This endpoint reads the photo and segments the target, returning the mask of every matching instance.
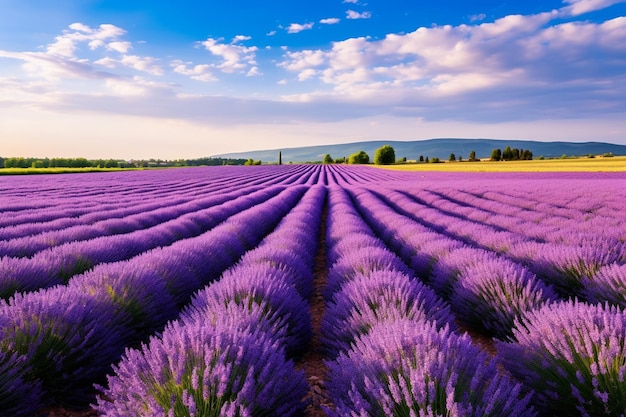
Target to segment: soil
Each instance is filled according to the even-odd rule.
[[[327,368],[324,362],[324,356],[320,351],[320,327],[325,311],[325,303],[322,294],[322,290],[326,284],[327,270],[325,238],[326,234],[326,208],[322,216],[322,224],[319,237],[318,250],[315,256],[314,269],[314,281],[313,279],[314,291],[310,301],[310,311],[312,319],[313,337],[308,349],[296,366],[304,371],[310,386],[310,391],[305,400],[311,401],[305,411],[305,417],[325,417],[326,413],[323,410],[323,406],[332,409],[332,405],[328,398],[324,383],[326,379]]]

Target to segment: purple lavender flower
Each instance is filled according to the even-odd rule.
[[[0,412],[2,415],[23,417],[32,416],[35,412],[43,403],[42,398],[41,385],[40,381],[34,378],[31,372],[30,366],[26,357],[17,353],[10,348],[12,347],[3,346],[7,351],[0,350]]]
[[[396,271],[375,271],[368,275],[358,275],[344,285],[334,296],[331,302],[327,304],[327,310],[322,322],[320,331],[327,355],[333,357],[349,348],[361,336],[367,334],[372,327],[379,323],[388,323],[405,319],[417,322],[431,320],[440,328],[446,326],[456,330],[456,325],[449,306],[436,296],[434,292],[420,282]]]
[[[626,309],[626,264],[612,264],[603,267],[595,274],[592,277],[584,276],[582,282],[583,287],[582,296],[590,302],[600,304],[607,302],[613,305],[619,306],[623,309]]]
[[[312,335],[312,325],[308,305],[298,294],[294,286],[282,279],[280,273],[274,273],[270,270],[263,270],[254,265],[242,265],[231,269],[225,272],[220,280],[207,287],[194,296],[190,307],[183,315],[193,315],[193,310],[208,310],[233,303],[251,307],[254,304],[263,304],[267,309],[268,316],[275,314],[286,319],[287,331],[284,338],[286,351],[290,355],[296,355],[302,352],[308,344]]]
[[[514,341],[509,343],[497,342],[498,355],[500,362],[529,388],[536,391],[538,403],[547,415],[616,416],[623,415],[626,408],[626,313],[614,306],[589,305],[575,300],[570,300],[546,305],[539,309],[528,312],[517,322],[513,333]]]
[[[460,274],[455,284],[450,302],[457,316],[466,324],[488,335],[504,339],[511,337],[514,320],[524,315],[527,311],[538,308],[558,298],[551,288],[547,286],[526,268],[507,260],[493,257],[491,260],[465,268]]]
[[[446,328],[438,329],[433,322],[417,322],[406,320],[390,323],[382,323],[373,327],[368,335],[361,337],[350,351],[340,354],[336,360],[328,363],[329,371],[328,391],[336,410],[326,410],[330,417],[339,417],[353,415],[410,415],[503,416],[537,416],[531,405],[531,394],[521,394],[521,386],[499,371],[495,361],[490,360],[489,355],[472,344],[469,336],[452,333]]]
[[[304,405],[301,401],[308,391],[304,374],[295,370],[293,363],[285,359],[284,353],[278,343],[269,339],[265,335],[221,326],[206,326],[196,322],[183,324],[174,321],[163,333],[161,338],[153,338],[139,350],[128,350],[120,363],[114,366],[115,375],[108,376],[108,388],[100,387],[102,395],[98,397],[95,408],[102,416],[136,415],[164,416],[169,415],[201,415],[205,416],[248,415],[262,415],[293,416],[303,412]]]
[[[329,301],[335,292],[339,290],[344,283],[349,281],[354,277],[358,275],[367,275],[375,271],[385,270],[390,271],[396,271],[411,276],[412,274],[406,265],[394,254],[387,249],[382,243],[377,247],[367,247],[356,249],[332,265],[329,271],[327,281],[327,285],[324,291],[324,297]]]
[[[64,287],[57,287],[35,293],[17,294],[5,304],[0,304],[0,315],[5,319],[0,331],[0,351],[12,351],[25,357],[33,380],[40,380],[44,393],[51,401],[66,405],[83,404],[93,393],[91,384],[104,376],[108,370],[111,363],[119,358],[123,351],[122,339],[113,317],[114,308],[72,288]]]

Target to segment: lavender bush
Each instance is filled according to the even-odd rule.
[[[626,264],[619,265],[615,263],[601,268],[597,273],[592,276],[584,276],[582,282],[583,287],[582,294],[585,299],[593,303],[603,304],[607,302],[613,305],[616,305],[626,310]]]
[[[504,259],[495,258],[488,261],[464,269],[460,274],[455,284],[450,302],[458,318],[467,325],[488,335],[503,339],[511,337],[514,320],[524,315],[527,311],[538,308],[558,298],[551,288],[546,285],[527,269],[515,263]]]
[[[497,342],[498,356],[503,365],[524,382],[527,387],[537,392],[537,403],[547,415],[572,416],[620,416],[626,414],[626,313],[615,307],[587,304],[573,300],[544,305],[541,309],[529,312],[520,320],[516,321],[513,343]]]
[[[9,348],[7,351],[0,350],[0,415],[22,417],[32,416],[35,412],[42,404],[41,382],[33,377],[26,357],[17,353],[8,347],[4,345],[3,349]]]
[[[489,356],[472,344],[469,336],[452,333],[446,328],[438,329],[433,322],[417,322],[407,320],[375,325],[368,334],[359,339],[352,350],[339,355],[336,360],[328,363],[329,371],[328,392],[335,406],[335,410],[327,410],[330,417],[361,416],[537,416],[531,405],[531,394],[522,394],[520,385],[498,370],[495,361],[490,360]]]
[[[65,287],[56,287],[35,293],[17,294],[6,303],[0,305],[0,315],[4,318],[0,332],[0,351],[11,351],[23,356],[27,362],[29,380],[39,381],[48,401],[69,406],[82,406],[94,393],[91,384],[105,375],[113,361],[117,360],[123,351],[122,335],[113,317],[115,308],[78,291]]]
[[[220,280],[207,287],[194,296],[190,308],[185,311],[185,315],[192,315],[194,310],[210,310],[233,303],[252,308],[253,304],[265,305],[267,315],[275,314],[286,319],[285,351],[290,355],[295,355],[303,351],[308,344],[312,335],[312,326],[308,305],[298,294],[294,286],[282,279],[280,274],[267,274],[268,270],[261,269],[254,265],[247,266],[243,265],[231,269],[225,272]]]
[[[396,271],[375,271],[368,275],[358,275],[344,285],[334,296],[331,302],[327,303],[326,312],[321,325],[320,331],[327,356],[334,357],[341,352],[347,351],[358,338],[368,333],[371,328],[379,323],[388,323],[405,319],[417,322],[431,320],[440,328],[446,326],[456,330],[456,325],[449,306],[440,299],[427,287],[418,281]]]
[[[269,415],[282,416],[293,416],[301,414],[305,404],[301,401],[308,389],[304,374],[295,370],[293,363],[287,360],[280,345],[263,334],[225,327],[219,324],[215,327],[199,323],[182,325],[176,321],[163,332],[162,338],[154,338],[139,350],[128,350],[120,363],[114,366],[115,376],[108,376],[108,388],[99,387],[102,393],[94,407],[102,416],[199,416],[208,417]]]

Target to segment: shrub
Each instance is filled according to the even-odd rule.
[[[369,155],[364,151],[359,151],[359,152],[352,154],[348,157],[348,164],[369,164],[370,160]]]
[[[374,163],[377,165],[389,165],[395,163],[395,151],[393,147],[389,145],[384,145],[376,150],[374,157]]]
[[[108,388],[100,387],[101,393],[94,408],[103,416],[137,415],[164,416],[168,415],[215,417],[227,416],[260,415],[293,416],[303,412],[304,405],[301,401],[309,389],[303,373],[296,371],[292,362],[286,360],[279,343],[271,340],[264,334],[230,328],[219,324],[215,327],[196,322],[183,325],[174,321],[163,333],[161,338],[153,338],[139,350],[128,350],[119,364],[114,366],[115,375],[108,377]]]
[[[522,316],[527,312],[557,299],[556,294],[527,269],[517,264],[500,259],[492,259],[465,269],[459,276],[456,282],[450,302],[461,321],[488,335],[503,339],[511,337],[514,320]]]
[[[615,307],[591,305],[572,300],[544,305],[541,309],[529,312],[520,320],[516,321],[513,343],[496,342],[498,357],[505,367],[525,383],[528,388],[536,391],[538,403],[545,411],[546,415],[616,416],[623,415],[626,407],[626,314]]]
[[[270,271],[261,269],[253,265],[241,267],[236,267],[225,272],[220,280],[207,287],[194,296],[190,309],[210,309],[221,305],[226,306],[231,303],[243,305],[252,308],[252,304],[262,304],[267,307],[267,315],[276,314],[287,319],[287,333],[285,339],[285,349],[289,355],[299,354],[308,344],[312,335],[312,326],[308,305],[298,294],[294,286],[287,282],[279,271]]]
[[[32,377],[27,359],[24,355],[20,355],[10,350],[6,352],[0,350],[0,411],[3,415],[21,417],[25,417],[35,415],[35,412],[42,403],[42,395],[40,382]]]
[[[417,322],[405,320],[373,326],[369,334],[359,339],[352,350],[342,354],[334,361],[328,363],[329,373],[327,388],[336,410],[326,410],[330,417],[357,416],[536,416],[530,404],[531,394],[521,395],[521,386],[499,371],[495,361],[491,360],[487,353],[473,345],[469,336],[451,333],[447,328],[439,329],[431,322]]]
[[[367,276],[358,276],[343,286],[341,290],[334,295],[332,302],[327,305],[327,309],[321,326],[322,342],[328,354],[335,356],[342,351],[347,351],[357,338],[368,333],[370,328],[379,323],[389,323],[404,319],[412,320],[416,322],[430,320],[434,321],[438,327],[449,326],[456,329],[454,318],[450,312],[450,308],[427,287],[418,281],[398,272],[390,271],[376,271]]]
[[[584,276],[582,283],[583,287],[582,294],[589,302],[602,304],[606,302],[620,307],[626,310],[626,265],[621,265],[616,263],[602,267],[596,274],[591,277]]]

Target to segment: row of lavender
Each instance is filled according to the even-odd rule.
[[[372,388],[369,371],[379,375],[382,370],[398,377],[377,382],[376,390],[379,394],[389,388],[386,408],[395,401],[400,403],[394,413],[409,412],[406,404],[410,403],[417,407],[423,404],[430,404],[426,399],[433,393],[446,393],[450,407],[440,409],[455,412],[462,410],[481,410],[492,407],[482,393],[489,387],[503,386],[505,391],[511,393],[509,402],[504,405],[494,405],[495,409],[509,410],[513,407],[521,407],[528,416],[533,414],[526,401],[532,397],[540,412],[551,412],[555,415],[588,414],[620,415],[619,410],[624,408],[619,399],[623,397],[624,351],[614,346],[623,346],[623,313],[613,308],[597,307],[575,302],[564,303],[557,300],[571,293],[584,293],[578,289],[572,291],[568,283],[557,286],[557,291],[552,290],[552,282],[538,271],[545,270],[545,261],[541,269],[528,257],[524,263],[499,246],[491,244],[503,240],[514,243],[513,248],[528,247],[532,244],[554,244],[557,249],[564,247],[566,232],[558,239],[539,239],[537,234],[523,234],[524,230],[540,220],[550,221],[556,217],[581,220],[575,209],[566,208],[566,199],[554,197],[550,202],[539,200],[535,210],[513,195],[522,196],[525,184],[513,181],[519,194],[501,194],[512,204],[524,210],[513,210],[490,203],[499,197],[483,198],[488,188],[487,184],[451,178],[454,186],[444,176],[426,179],[422,176],[391,173],[364,168],[346,167],[310,167],[269,167],[261,171],[254,170],[250,182],[231,180],[226,175],[215,180],[215,195],[203,200],[207,196],[206,181],[197,178],[192,181],[183,178],[172,182],[172,190],[180,185],[189,201],[203,201],[213,214],[221,213],[224,205],[232,210],[211,224],[209,219],[205,231],[197,231],[189,235],[181,234],[161,248],[138,252],[125,261],[112,263],[106,258],[90,272],[70,278],[72,273],[62,277],[61,282],[69,281],[69,285],[13,296],[7,303],[0,303],[0,331],[4,336],[0,345],[0,387],[0,408],[25,414],[47,402],[73,404],[94,396],[83,389],[94,382],[103,383],[104,374],[125,347],[136,346],[147,337],[162,328],[168,320],[175,318],[194,291],[212,280],[236,261],[239,256],[254,247],[261,236],[246,239],[241,236],[244,230],[231,224],[246,204],[263,206],[289,193],[302,193],[317,184],[331,185],[331,201],[339,201],[338,205],[351,216],[350,222],[358,226],[342,226],[342,221],[336,219],[329,230],[331,277],[326,293],[330,309],[324,330],[327,350],[332,366],[353,365],[367,363],[367,369],[359,368],[367,387]],[[414,343],[418,336],[410,332],[406,326],[419,329],[426,354],[415,359],[427,363],[430,354],[455,364],[446,370],[432,366],[429,370],[457,375],[463,363],[454,353],[449,357],[440,351],[448,346],[455,346],[450,351],[475,353],[475,347],[468,347],[469,337],[460,336],[451,320],[449,311],[453,312],[463,325],[504,340],[498,344],[498,358],[494,361],[504,364],[508,371],[524,382],[524,389],[510,380],[510,376],[497,374],[496,378],[489,370],[470,368],[466,375],[476,375],[477,381],[484,376],[501,381],[494,385],[482,385],[476,390],[481,392],[471,397],[463,397],[449,389],[455,382],[446,382],[450,386],[440,391],[437,385],[421,386],[415,376],[415,361],[398,367],[394,364],[371,362],[371,355],[402,356],[404,343]],[[584,214],[582,218],[595,225],[611,225],[611,232],[598,234],[595,238],[615,240],[609,251],[612,261],[609,265],[600,267],[595,275],[585,276],[588,281],[596,281],[602,272],[623,288],[623,253],[619,243],[623,241],[624,212],[616,209],[626,198],[617,188],[606,194],[607,206],[615,209],[606,209],[580,199],[575,204]],[[364,407],[363,401],[369,402],[370,410],[383,410],[375,395],[370,395],[367,390],[353,394],[350,400],[341,399],[343,394],[332,394],[339,407],[351,407],[350,401],[360,398],[358,407]],[[265,244],[265,259],[272,259],[272,265],[282,259],[294,269],[299,264],[298,276],[308,276],[301,257],[292,258],[292,254],[271,252]],[[162,395],[181,395],[175,409],[191,411],[200,397],[194,397],[193,404],[188,390],[184,396],[178,383],[168,387],[174,392],[164,391]],[[329,386],[334,393],[346,392],[347,384],[358,384],[353,375],[342,376],[338,371]],[[56,196],[45,202],[39,202],[29,209],[26,201],[13,201],[9,208],[1,213],[12,215],[20,213],[19,207],[36,212],[38,205],[54,204]],[[209,252],[182,253],[196,245],[207,235],[218,239],[213,246],[205,246]],[[240,197],[229,203],[225,197],[222,204],[218,204],[220,194],[238,185],[242,188]],[[436,390],[419,398],[406,399],[409,379],[417,390]],[[307,229],[302,236],[281,236],[289,248],[317,229]],[[294,355],[280,341],[281,347],[274,346],[273,351],[286,351],[277,355],[289,369],[288,358]],[[552,335],[546,330],[557,324],[572,329],[570,333]],[[32,407],[15,405],[18,397],[33,394]],[[226,235],[212,234],[217,229],[233,232],[239,243],[228,242]],[[93,197],[98,191],[87,188],[74,189],[71,193]],[[134,232],[102,237],[108,239],[116,239],[151,229],[138,227]],[[15,258],[13,265],[19,268],[37,256],[39,252],[31,257]],[[179,337],[192,337],[185,331],[172,330],[167,343]],[[576,314],[587,317],[592,325],[584,327],[572,318]],[[310,289],[299,280],[299,296],[307,299]],[[506,220],[512,225],[519,224],[516,218],[531,219],[522,228],[506,227]],[[196,328],[197,332],[222,340],[224,336],[216,336],[215,331]],[[351,305],[358,311],[370,312],[359,318],[352,318]],[[401,288],[400,292],[383,292],[377,281],[390,288]],[[146,290],[139,291],[134,285],[156,287],[156,295]],[[61,187],[50,186],[43,194],[61,193]],[[584,227],[568,221],[567,228],[584,232]],[[434,315],[422,314],[425,304],[439,313]],[[409,332],[408,340],[398,339],[394,334],[401,331]],[[293,399],[298,396],[292,394],[290,402],[297,411],[303,407]],[[85,277],[98,276],[83,286],[78,285]],[[108,351],[102,340],[111,337],[112,347]],[[387,247],[366,227],[364,221],[372,227]],[[57,368],[50,362],[50,358],[62,358]],[[254,220],[245,224],[255,230],[260,227]],[[355,271],[368,278],[351,280]],[[76,250],[89,245],[90,239],[76,245]],[[256,191],[274,182],[281,185],[264,190]],[[252,372],[249,378],[260,383],[259,375]],[[370,336],[373,327],[379,332],[385,336]],[[450,304],[445,304],[434,296],[433,290]],[[94,358],[94,352],[101,348],[103,357]],[[396,337],[392,344],[380,344],[380,340],[390,340]],[[347,326],[341,321],[349,317],[353,325]],[[181,218],[194,214],[180,210]],[[565,407],[569,414],[560,414],[559,407]],[[103,318],[103,323],[94,324],[95,317]],[[219,188],[219,182],[229,183],[229,187]],[[62,244],[43,251],[54,250],[66,246]],[[266,234],[273,226],[261,226]],[[208,258],[218,265],[206,266]],[[143,350],[138,356],[152,357]],[[551,378],[547,378],[542,373],[546,368]],[[436,187],[445,188],[444,192],[433,191]],[[159,260],[146,262],[156,254]],[[80,197],[71,203],[80,206]],[[62,309],[67,309],[70,317],[65,317]],[[216,205],[206,204],[213,197]],[[369,269],[382,271],[370,275]],[[165,300],[163,310],[159,304],[161,299]],[[183,320],[170,327],[184,325]],[[533,362],[541,364],[541,368],[533,367]],[[379,350],[365,350],[377,345]],[[197,227],[197,216],[191,218]],[[421,282],[413,278],[414,274],[421,278]],[[224,282],[236,281],[233,276]],[[459,337],[467,339],[463,342],[456,341]],[[595,340],[601,340],[599,347],[595,345]],[[422,372],[421,378],[431,378]],[[347,362],[337,365],[341,358]],[[499,404],[497,398],[492,396],[495,404]],[[180,201],[180,208],[188,203]],[[467,229],[473,233],[459,233]],[[548,316],[548,324],[541,321]],[[428,405],[422,411],[429,413]],[[159,336],[152,340],[165,340]],[[61,204],[64,199],[60,198],[56,202]],[[255,208],[241,213],[254,212]],[[99,407],[109,407],[103,402]],[[580,190],[590,189],[581,185]],[[154,190],[158,188],[153,184],[150,188]],[[312,245],[308,253],[315,251]],[[286,206],[284,213],[291,211]],[[501,181],[505,185],[512,181]],[[562,282],[559,277],[552,280]],[[417,188],[417,182],[424,182]],[[231,197],[237,197],[236,190]],[[395,332],[385,333],[395,328]],[[446,327],[444,322],[452,323]]]
[[[624,307],[626,276],[624,262],[624,214],[615,212],[612,219],[619,230],[610,232],[616,239],[610,249],[599,245],[606,252],[589,267],[583,251],[576,252],[567,261],[580,265],[578,269],[568,270],[557,262],[554,253],[567,252],[568,245],[554,243],[549,255],[519,258],[510,255],[513,251],[494,251],[487,242],[498,242],[498,235],[507,232],[468,220],[457,211],[452,216],[450,204],[443,210],[417,204],[410,193],[395,191],[393,185],[384,190],[353,187],[347,189],[359,213],[385,242],[429,285],[448,301],[459,322],[466,326],[501,339],[496,345],[497,351],[496,360],[521,381],[541,415],[624,415],[626,408],[626,382],[626,333]],[[588,295],[590,287],[596,289],[595,297],[586,297],[599,305],[564,299],[572,295]],[[612,198],[624,202],[624,195],[618,191]],[[582,238],[580,245],[583,249],[588,242]],[[455,232],[470,229],[471,233]],[[600,232],[597,242],[604,238]]]
[[[430,289],[414,277],[410,269],[377,238],[358,212],[343,189],[335,188],[330,190],[327,244],[330,266],[326,291],[327,311],[322,326],[322,336],[329,358],[328,390],[336,408],[327,412],[332,416],[355,416],[392,415],[535,416],[535,412],[530,404],[531,393],[521,394],[522,387],[509,376],[498,371],[496,362],[472,343],[468,335],[459,333],[449,306]]]
[[[96,409],[104,416],[134,415],[219,416],[269,415],[284,416],[301,415],[305,405],[302,401],[308,390],[304,374],[296,370],[291,359],[301,354],[306,349],[312,334],[308,300],[312,292],[312,268],[326,190],[322,187],[311,187],[301,201],[261,243],[256,249],[250,251],[234,266],[226,271],[220,279],[198,292],[177,321],[171,322],[163,332],[140,349],[127,351],[119,364],[114,367],[115,375],[108,377],[108,388],[102,388],[103,396],[99,397]]]
[[[0,305],[0,407],[7,415],[30,415],[35,410],[49,404],[83,406],[94,399],[93,384],[103,381],[112,364],[118,361],[125,348],[136,345],[177,316],[194,292],[216,278],[249,250],[255,247],[293,207],[306,190],[306,186],[268,188],[265,202],[249,201],[250,205],[203,234],[180,240],[169,246],[153,249],[126,261],[102,264],[81,275],[74,276],[67,285],[16,295]]]

